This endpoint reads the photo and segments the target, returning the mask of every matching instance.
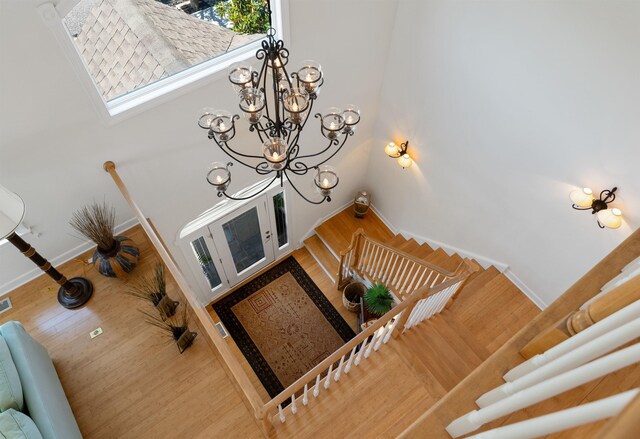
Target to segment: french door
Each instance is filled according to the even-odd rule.
[[[180,235],[180,243],[196,281],[201,302],[206,305],[233,287],[273,262],[290,249],[289,238],[288,215],[284,188],[274,187],[255,199],[243,202],[231,202],[204,214],[185,227]]]
[[[212,223],[208,227],[215,243],[223,267],[230,285],[237,284],[274,261],[274,250],[271,242],[272,238],[271,229],[265,197],[260,197],[255,201],[240,208]]]

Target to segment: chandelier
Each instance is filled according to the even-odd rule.
[[[249,131],[255,132],[262,145],[262,155],[242,153],[229,146],[236,133],[236,123],[241,116],[222,110],[205,109],[198,122],[200,127],[207,130],[209,139],[213,140],[220,149],[233,160],[227,163],[215,162],[210,165],[206,180],[217,189],[217,196],[237,200],[244,200],[257,196],[278,179],[282,187],[285,177],[297,193],[309,203],[318,204],[331,200],[331,194],[338,184],[339,178],[336,169],[326,163],[338,153],[349,137],[353,135],[360,118],[360,109],[354,105],[349,105],[345,109],[329,108],[325,114],[317,113],[313,116],[319,120],[321,133],[328,142],[325,147],[313,153],[302,153],[299,143],[301,133],[306,125],[324,80],[321,65],[314,61],[304,61],[301,68],[290,74],[286,69],[290,52],[284,46],[284,41],[275,39],[276,31],[270,27],[261,48],[256,53],[256,58],[262,62],[261,70],[255,71],[249,63],[235,63],[229,69],[228,77],[239,99],[239,106],[249,125]],[[235,162],[253,169],[260,175],[275,175],[261,190],[244,197],[235,197],[226,193],[232,178],[230,168]],[[322,198],[318,200],[309,199],[295,185],[288,174],[305,175],[311,171],[314,175],[313,184]]]

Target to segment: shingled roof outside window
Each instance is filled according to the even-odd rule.
[[[83,0],[63,19],[103,99],[109,101],[139,88],[262,38],[263,34],[241,35],[213,21],[205,21],[190,15],[177,7],[167,5],[155,0]],[[198,16],[207,15],[200,12]]]

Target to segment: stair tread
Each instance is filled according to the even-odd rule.
[[[414,252],[420,248],[420,244],[419,244],[412,238],[411,238],[404,243],[397,247],[397,249],[409,254],[413,255]]]
[[[397,249],[398,247],[408,241],[400,234],[398,234],[386,243],[388,245],[392,247]]]
[[[421,259],[425,259],[429,254],[433,253],[433,249],[426,243],[424,243],[420,245],[419,249],[418,249],[413,252],[414,256],[415,256]]]
[[[463,259],[458,254],[449,255],[441,248],[439,248],[430,254],[425,258],[424,257],[425,261],[449,271],[453,271],[459,266]]]
[[[318,262],[327,272],[330,278],[335,282],[339,268],[339,262],[323,242],[317,235],[314,235],[304,241],[305,246]]]
[[[534,318],[540,311],[504,274],[499,274],[490,280],[479,290],[474,293],[476,306],[470,307],[451,308],[451,311],[456,313],[459,319],[477,338],[490,352],[494,352],[514,334],[503,331],[503,327],[522,327]],[[478,318],[478,314],[493,316],[490,321]],[[509,313],[503,311],[510,308]]]

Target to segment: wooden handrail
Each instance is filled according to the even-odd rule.
[[[619,415],[611,419],[598,433],[596,439],[636,439],[640,430],[640,395],[638,395],[627,405]]]
[[[408,316],[411,312],[410,308],[417,302],[429,296],[434,295],[459,282],[472,273],[472,268],[436,286],[432,287],[425,286],[415,291],[404,301],[399,304],[372,325],[368,327],[349,341],[344,345],[305,374],[284,390],[270,401],[265,404],[265,411],[268,412],[274,409],[300,390],[317,376],[329,368],[329,366],[335,363],[372,335],[378,330],[386,325],[394,318],[406,309],[406,313],[402,316]],[[402,330],[402,326],[398,325],[398,329]]]
[[[502,376],[510,369],[523,361],[519,352],[532,338],[600,292],[602,286],[619,274],[621,269],[640,255],[640,228],[634,232],[622,243],[596,265],[547,308],[537,316],[434,405],[401,434],[401,438],[423,438],[426,434],[434,438],[450,438],[444,429],[451,421],[476,408],[475,401],[481,394],[490,390],[502,381]]]
[[[137,218],[142,227],[152,244],[178,285],[197,318],[199,325],[203,330],[207,341],[220,356],[226,371],[234,384],[239,388],[245,402],[253,412],[257,419],[262,419],[264,412],[263,402],[250,380],[215,327],[213,321],[208,313],[198,302],[194,293],[180,270],[175,263],[151,225],[141,210],[131,196],[126,186],[116,171],[116,165],[110,161],[106,161],[103,167],[110,175]]]
[[[445,276],[450,278],[455,276],[460,273],[464,266],[464,263],[462,263],[453,271],[448,271],[443,268],[428,262],[415,256],[381,242],[369,237],[362,231],[362,235],[364,239],[375,244],[376,245],[401,256],[414,262],[422,265],[432,270]]]
[[[607,294],[599,297],[588,304],[585,308],[569,314],[531,340],[520,352],[523,357],[528,359],[542,353],[594,324],[635,301],[640,300],[640,275],[639,275],[616,287]]]

